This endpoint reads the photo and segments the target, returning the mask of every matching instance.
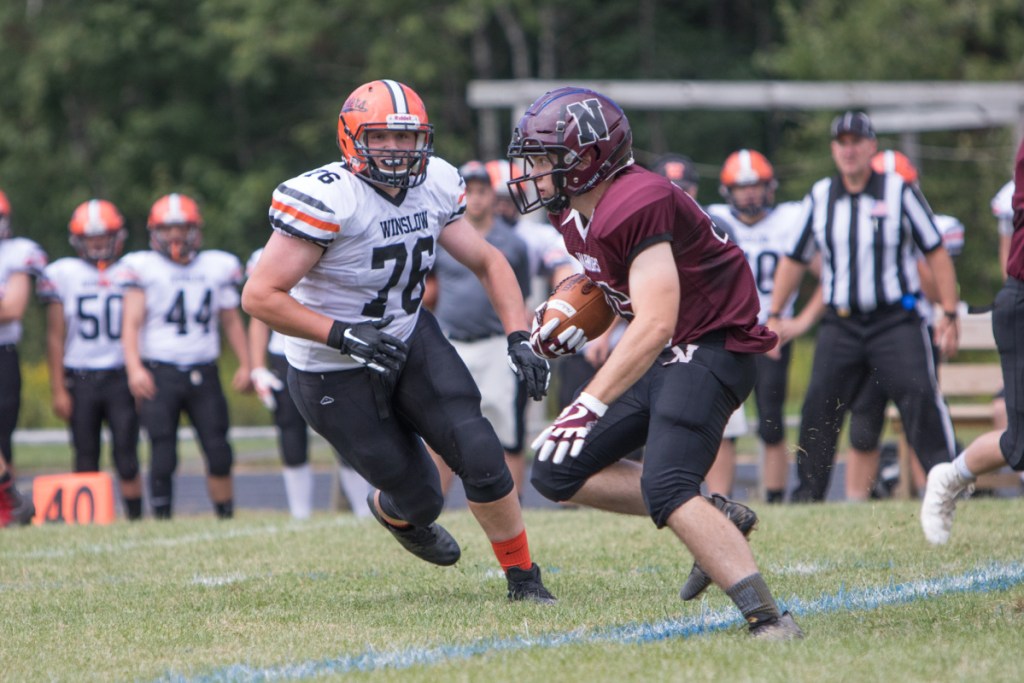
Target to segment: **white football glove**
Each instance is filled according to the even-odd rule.
[[[271,371],[265,367],[256,367],[250,372],[250,377],[257,395],[266,408],[271,411],[275,410],[276,406],[276,400],[273,392],[284,390],[284,383]]]
[[[583,330],[573,325],[569,326],[552,340],[551,335],[560,322],[557,318],[541,324],[546,307],[546,302],[537,308],[533,323],[530,338],[530,345],[535,354],[548,359],[553,359],[563,356],[572,355],[580,351],[589,340]]]
[[[586,437],[598,420],[606,413],[608,406],[597,398],[583,391],[575,402],[566,407],[554,422],[542,432],[531,444],[531,448],[537,451],[537,460],[543,462],[552,457],[553,464],[561,464],[567,455],[576,458],[582,450]]]

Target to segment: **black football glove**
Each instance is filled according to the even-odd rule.
[[[508,335],[508,361],[509,365],[520,381],[524,381],[527,392],[532,399],[536,401],[542,400],[546,394],[550,379],[550,369],[547,361],[534,353],[531,348],[529,335],[524,331],[517,331]]]
[[[328,337],[327,345],[337,349],[373,371],[386,375],[397,375],[407,358],[408,346],[398,338],[381,331],[385,327],[393,320],[394,316],[390,315],[382,319],[352,324],[334,321]]]

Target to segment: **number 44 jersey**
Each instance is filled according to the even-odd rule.
[[[145,295],[145,317],[141,331],[140,354],[144,360],[184,366],[215,362],[220,353],[219,314],[221,310],[238,308],[240,301],[239,287],[242,280],[242,267],[239,258],[225,251],[200,250],[188,264],[178,264],[155,250],[128,253],[120,260],[114,280],[124,288],[141,288]]]
[[[282,183],[274,193],[268,217],[274,230],[317,244],[324,249],[323,255],[290,292],[303,305],[335,320],[353,323],[394,315],[385,332],[404,340],[409,339],[418,318],[426,276],[435,262],[437,239],[442,229],[465,212],[465,187],[456,169],[445,161],[433,156],[425,182],[392,197],[351,173],[342,163],[332,163]],[[290,364],[300,370],[319,372],[361,367],[348,357],[323,344],[288,336],[284,350]]]

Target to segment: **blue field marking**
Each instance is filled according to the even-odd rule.
[[[329,659],[266,667],[233,664],[203,675],[191,676],[171,672],[157,681],[179,683],[211,683],[245,681],[257,682],[299,680],[316,676],[378,670],[387,668],[399,670],[419,666],[427,666],[489,654],[539,648],[553,648],[584,643],[640,644],[674,638],[686,638],[743,626],[743,621],[734,608],[707,612],[696,616],[650,623],[639,623],[593,629],[582,629],[561,633],[503,639],[481,639],[467,643],[390,651],[369,649],[361,653]],[[985,593],[1009,589],[1024,582],[1024,563],[990,564],[960,575],[941,577],[866,589],[849,590],[845,588],[809,601],[795,596],[780,602],[780,606],[799,616],[810,616],[842,611],[864,611],[959,593]]]

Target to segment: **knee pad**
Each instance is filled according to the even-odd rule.
[[[700,487],[702,482],[693,476],[685,474],[670,481],[654,477],[647,477],[646,469],[641,478],[641,486],[651,519],[659,529],[664,527],[668,518],[673,512],[691,499],[701,495]]]
[[[759,421],[758,432],[759,437],[766,445],[776,445],[783,441],[785,430],[781,420],[771,419],[763,419]]]
[[[535,460],[531,472],[531,483],[538,492],[547,499],[556,502],[564,502],[570,500],[586,481],[570,475],[565,467],[553,467],[551,461],[540,462]]]
[[[225,454],[220,454],[216,456],[211,453],[208,457],[208,475],[216,477],[225,477],[231,475],[233,460],[233,454],[229,451]]]
[[[468,501],[478,503],[488,503],[501,499],[514,489],[514,483],[504,460],[504,451],[490,423],[482,415],[455,426],[453,434],[458,458],[461,467],[458,473],[462,480]]]
[[[1001,452],[1008,465],[1015,471],[1024,471],[1024,442],[1019,431],[1009,429],[1004,432],[999,441]]]

